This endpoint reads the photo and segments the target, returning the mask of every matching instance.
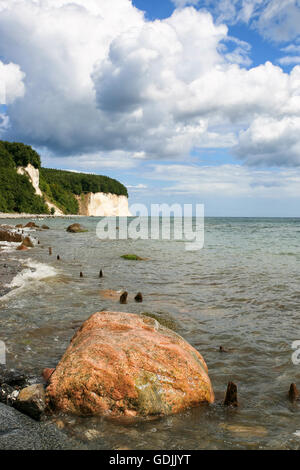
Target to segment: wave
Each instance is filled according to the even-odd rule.
[[[29,283],[43,280],[52,277],[57,276],[58,272],[55,268],[51,266],[46,264],[33,261],[29,258],[26,262],[26,267],[22,271],[18,273],[10,283],[4,286],[11,290],[5,295],[0,300],[4,299],[27,286]]]
[[[16,249],[20,244],[20,242],[9,242],[1,241],[0,244],[0,252],[6,252],[6,253],[15,251]]]

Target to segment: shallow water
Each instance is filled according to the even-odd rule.
[[[300,437],[295,434],[300,429],[300,405],[292,405],[286,400],[290,382],[300,383],[300,365],[294,365],[291,358],[293,341],[300,340],[299,322],[300,308],[300,219],[209,218],[205,219],[205,245],[201,251],[185,251],[185,244],[179,241],[131,240],[98,240],[95,233],[97,218],[80,218],[79,220],[46,219],[51,230],[33,233],[42,243],[26,253],[8,252],[4,256],[21,259],[30,266],[22,280],[25,287],[17,288],[0,301],[0,339],[6,342],[8,366],[21,368],[29,373],[39,374],[44,367],[55,367],[76,329],[93,312],[109,309],[138,313],[147,312],[169,317],[176,322],[178,332],[202,354],[207,362],[216,397],[216,405],[198,407],[180,415],[152,421],[128,424],[100,419],[65,417],[59,417],[60,425],[93,448],[164,449],[300,449]],[[130,301],[126,306],[100,296],[100,291],[105,289],[126,290],[133,294],[142,291],[145,301],[140,304]],[[238,384],[240,405],[238,409],[223,409],[220,405],[229,379]],[[75,220],[89,228],[89,233],[69,234],[64,229]],[[119,257],[127,253],[134,253],[150,260],[137,262],[124,260]],[[220,344],[228,349],[227,353],[218,352]],[[104,273],[104,279],[97,278],[100,268]],[[53,247],[53,257],[48,254],[48,246]],[[15,287],[22,285],[19,277]],[[84,278],[78,278],[81,270],[84,274]],[[58,253],[61,261],[55,260]]]

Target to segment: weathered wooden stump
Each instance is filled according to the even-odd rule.
[[[236,407],[238,406],[237,391],[237,386],[235,383],[231,382],[228,383],[228,384],[224,402],[224,406],[232,406]]]
[[[290,386],[290,388],[288,394],[289,400],[293,403],[298,400],[299,400],[300,394],[297,388],[295,383],[292,383]]]
[[[127,303],[128,291],[127,293],[126,291],[122,293],[120,297],[120,302],[121,304],[125,304]]]
[[[139,292],[135,297],[135,301],[138,302],[143,302],[143,297],[141,292]]]

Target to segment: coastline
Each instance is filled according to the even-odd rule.
[[[29,219],[39,219],[50,218],[50,219],[59,217],[60,218],[67,218],[65,219],[72,218],[77,218],[84,217],[83,215],[71,214],[54,215],[48,214],[38,214],[18,213],[6,213],[0,212],[0,219]]]

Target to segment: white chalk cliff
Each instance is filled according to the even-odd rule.
[[[39,187],[39,170],[31,165],[32,164],[28,164],[27,167],[18,167],[17,172],[17,173],[22,175],[26,174],[28,176],[31,183],[37,195],[42,196],[42,193]]]
[[[113,216],[130,216],[131,214],[129,210],[128,203],[128,197],[121,195],[119,196],[115,194],[107,193],[92,193],[84,194],[76,197],[78,201],[79,205],[79,211],[80,215],[91,216],[99,216],[97,217],[106,216],[110,217]]]
[[[128,199],[126,196],[100,192],[98,193],[93,193],[83,194],[80,196],[75,196],[79,204],[79,215],[90,216],[105,216],[109,217],[114,216],[131,216],[128,205]],[[39,186],[39,170],[35,168],[29,163],[26,167],[19,167],[17,171],[20,174],[27,175],[37,195],[44,196]],[[63,212],[54,204],[45,198],[45,201],[50,210],[54,208],[54,215],[63,215]]]
[[[17,170],[18,173],[23,175],[27,175],[35,191],[36,195],[40,196],[44,196],[39,186],[39,170],[31,165],[32,164],[28,164],[27,167],[19,167]],[[59,215],[63,215],[63,213],[56,205],[52,203],[45,197],[45,201],[49,209],[49,210],[54,209],[54,214],[55,216]]]

